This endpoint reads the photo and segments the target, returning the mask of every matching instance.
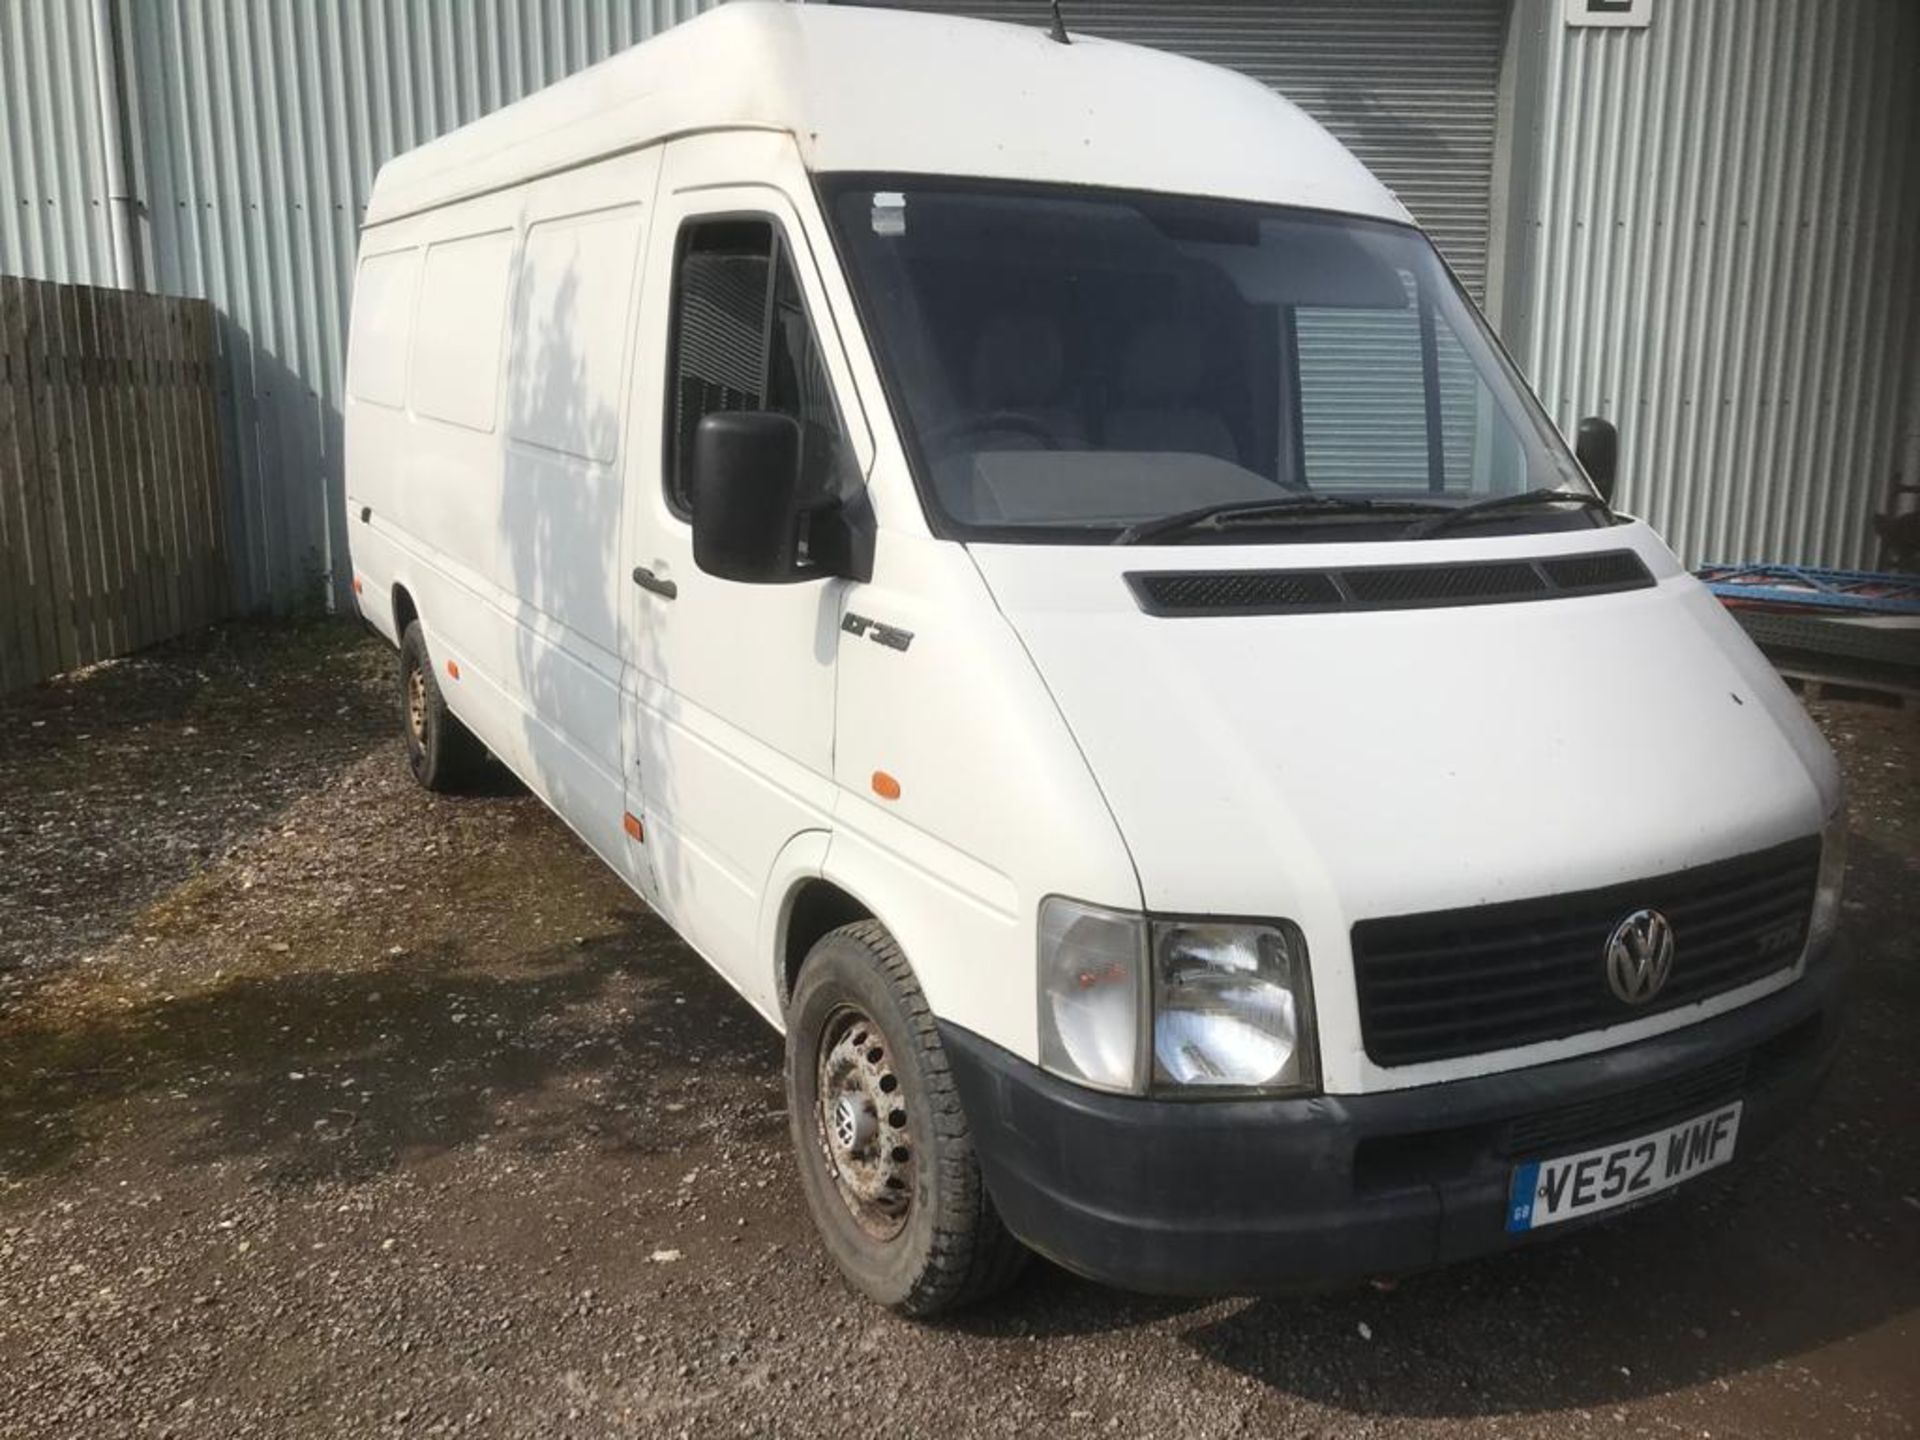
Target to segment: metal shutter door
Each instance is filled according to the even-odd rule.
[[[1067,0],[1063,7],[1069,29],[1160,48],[1239,70],[1279,90],[1322,123],[1392,188],[1433,236],[1476,300],[1484,298],[1489,238],[1489,205],[1506,0],[1287,0],[1283,3],[1174,3],[1170,0]],[[1049,15],[1045,0],[980,0],[958,4],[926,0],[887,0],[893,6],[1045,26]]]

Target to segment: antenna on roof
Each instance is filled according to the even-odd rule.
[[[1051,8],[1052,26],[1049,38],[1055,42],[1064,45],[1070,45],[1071,41],[1065,26],[1061,11],[1060,0],[1051,0]]]

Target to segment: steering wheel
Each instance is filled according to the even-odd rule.
[[[999,410],[965,417],[939,428],[928,438],[933,445],[944,445],[968,436],[995,430],[1010,430],[1032,437],[1046,450],[1060,449],[1057,437],[1037,418],[1017,411]]]

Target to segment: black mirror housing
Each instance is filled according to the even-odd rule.
[[[837,576],[868,582],[872,577],[875,542],[874,516],[862,488],[845,501],[808,487],[807,429],[794,416],[773,412],[717,412],[703,417],[696,428],[691,449],[691,501],[694,560],[702,572],[739,583],[783,583]],[[826,469],[826,462],[816,453],[814,465]]]
[[[800,423],[792,416],[769,412],[717,412],[703,417],[695,430],[691,459],[691,497],[694,560],[702,571],[723,579],[747,583],[776,583],[794,578],[798,566],[803,500],[801,489],[802,436]]]
[[[1611,506],[1613,500],[1617,476],[1618,434],[1613,423],[1601,416],[1588,416],[1579,422],[1576,432],[1575,454],[1601,497]]]

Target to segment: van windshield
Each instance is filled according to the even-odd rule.
[[[1424,235],[1405,225],[1244,203],[1074,188],[863,175],[824,178],[822,189],[936,530],[956,537],[1103,543],[1184,511],[1289,501],[1232,529],[1233,540],[1323,538],[1329,528],[1395,539],[1420,512],[1541,489],[1590,491],[1580,472]],[[1606,523],[1604,510],[1549,504],[1489,508],[1488,527],[1540,530]],[[1180,540],[1225,537],[1220,529],[1180,532]]]

